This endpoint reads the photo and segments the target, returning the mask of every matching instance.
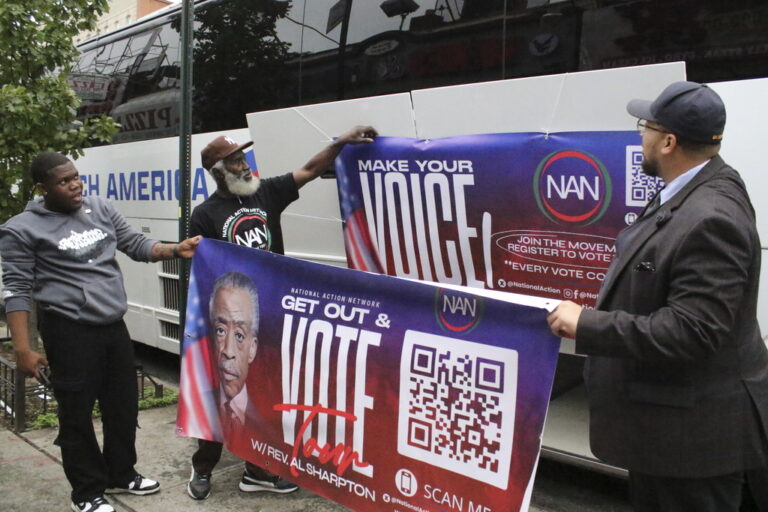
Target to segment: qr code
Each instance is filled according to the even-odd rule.
[[[626,146],[626,206],[635,207],[644,207],[647,203],[663,185],[663,181],[657,177],[652,177],[643,173],[641,168],[642,158],[642,146]]]
[[[398,429],[398,452],[403,455],[429,463],[503,489],[507,488],[514,430],[518,355],[516,351],[432,334],[409,330],[405,335],[401,360]]]

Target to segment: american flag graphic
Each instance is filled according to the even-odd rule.
[[[349,171],[345,169],[340,159],[336,160],[336,165],[343,223],[344,238],[348,267],[370,272],[381,273],[385,272],[377,251],[369,232],[360,190],[356,190],[351,184],[349,177]]]
[[[223,439],[215,396],[215,391],[218,385],[216,376],[215,359],[208,337],[208,322],[204,315],[193,269],[190,275],[184,339],[182,350],[182,357],[180,381],[180,392],[177,416],[177,431],[185,436],[218,441]]]
[[[255,153],[252,148],[245,150],[244,154],[247,162],[251,170],[251,172],[255,177],[259,177],[259,172],[255,157]]]

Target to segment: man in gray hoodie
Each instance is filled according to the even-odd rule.
[[[56,442],[61,448],[64,471],[72,487],[71,509],[76,512],[109,512],[114,510],[104,498],[105,493],[150,494],[159,491],[159,483],[138,474],[134,468],[136,461],[135,438],[138,411],[133,348],[123,317],[127,310],[127,300],[122,277],[116,258],[117,249],[138,261],[154,261],[193,256],[200,237],[190,238],[175,244],[152,240],[133,230],[108,201],[98,197],[83,197],[83,184],[72,161],[57,152],[43,152],[31,164],[31,176],[43,197],[29,202],[25,210],[0,226],[0,255],[2,262],[5,306],[19,370],[40,379],[40,370],[50,364],[53,392],[58,403],[59,431]],[[32,300],[37,301],[40,326],[46,357],[31,349],[28,328]],[[104,432],[103,451],[99,448],[90,414],[97,399],[100,405]]]

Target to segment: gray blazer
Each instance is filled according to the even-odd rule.
[[[618,234],[617,254],[602,285],[595,310],[583,310],[577,328],[576,351],[589,356],[584,370],[590,405],[590,440],[593,453],[605,462],[639,472],[660,476],[702,478],[763,466],[768,460],[765,443],[768,431],[768,352],[761,338],[756,316],[761,247],[755,225],[754,211],[744,185],[737,172],[716,155],[675,197]]]

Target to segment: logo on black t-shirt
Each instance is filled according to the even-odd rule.
[[[267,225],[267,213],[258,208],[241,208],[224,221],[222,236],[227,241],[248,247],[266,250],[270,250],[271,246],[271,236],[270,231]]]

